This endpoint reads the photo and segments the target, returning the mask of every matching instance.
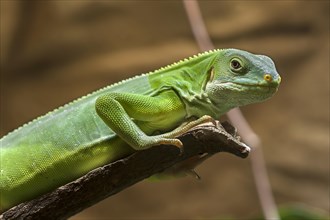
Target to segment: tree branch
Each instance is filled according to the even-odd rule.
[[[247,157],[250,150],[246,145],[240,142],[236,136],[236,130],[230,124],[226,122],[216,126],[210,123],[199,126],[178,137],[183,143],[185,147],[184,152],[180,155],[179,151],[176,147],[162,145],[146,150],[137,152],[125,158],[95,169],[80,178],[36,199],[22,203],[1,214],[0,219],[65,219],[94,204],[142,180],[172,167],[176,167],[178,171],[184,167],[191,169],[200,162],[218,152],[228,152],[243,158]],[[207,154],[207,157],[200,156]]]

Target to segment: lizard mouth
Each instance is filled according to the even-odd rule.
[[[278,87],[278,85],[274,84],[251,84],[241,83],[234,82],[230,83],[225,83],[230,87],[235,90],[241,90],[257,92],[262,92],[273,93],[277,91]]]
[[[269,89],[277,89],[278,87],[278,85],[274,84],[250,84],[242,83],[238,83],[234,82],[236,83],[232,83],[238,85],[245,87],[254,88],[252,87],[256,88]]]

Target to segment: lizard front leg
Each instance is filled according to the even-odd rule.
[[[149,148],[154,145],[165,144],[173,145],[181,148],[182,144],[180,140],[170,137],[165,137],[161,135],[149,136],[146,133],[150,134],[159,129],[168,130],[175,124],[173,117],[177,120],[183,120],[185,115],[184,106],[175,92],[169,90],[160,94],[156,97],[152,97],[138,94],[124,93],[109,93],[101,96],[96,100],[95,107],[98,114],[102,119],[113,131],[133,148],[136,150],[140,150]],[[166,120],[172,113],[172,119]],[[144,129],[137,125],[139,121]],[[149,124],[153,126],[144,126]]]
[[[110,93],[100,96],[96,101],[95,107],[98,114],[102,119],[113,131],[133,148],[136,150],[140,150],[149,148],[154,145],[167,144],[177,146],[182,152],[182,144],[180,140],[175,138],[177,136],[183,133],[193,127],[206,121],[210,121],[210,117],[205,116],[194,121],[191,121],[178,127],[177,126],[183,122],[186,114],[184,106],[181,100],[174,91],[168,90],[154,97],[137,94],[125,93]],[[146,134],[153,134],[158,130],[169,131],[169,132],[158,135],[150,136]]]

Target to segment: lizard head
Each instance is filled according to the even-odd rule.
[[[249,53],[248,52],[235,49],[226,49],[218,51],[220,54],[216,60],[210,73],[209,81],[205,87],[205,91],[212,102],[214,102],[222,110],[221,114],[232,108],[249,104],[263,101],[271,97],[277,90],[280,84],[281,78],[277,72],[273,61],[269,57],[262,55],[257,55]]]

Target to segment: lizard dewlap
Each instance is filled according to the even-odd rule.
[[[182,142],[174,137],[193,127],[210,119],[206,114],[216,119],[232,108],[263,101],[271,97],[277,90],[281,79],[272,60],[268,57],[263,55],[255,55],[245,51],[234,49],[223,49],[203,53],[149,73],[140,75],[106,87],[83,97],[53,111],[32,121],[1,138],[0,147],[0,210],[5,210],[24,201],[30,200],[78,178],[93,169],[126,156],[137,150],[146,149],[159,144],[169,144],[182,149]]]

